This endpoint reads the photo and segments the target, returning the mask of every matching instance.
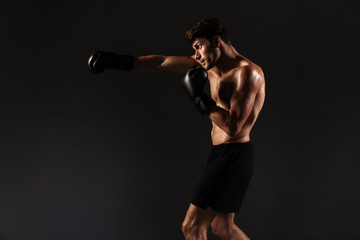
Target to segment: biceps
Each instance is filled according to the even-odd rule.
[[[249,94],[237,94],[233,96],[230,102],[230,115],[233,121],[235,121],[239,123],[242,123],[246,121],[250,114],[253,108],[255,102],[256,94],[251,93]]]

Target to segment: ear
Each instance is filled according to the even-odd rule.
[[[222,40],[220,36],[216,35],[213,37],[213,42],[212,43],[214,47],[219,48],[221,44],[221,42]]]

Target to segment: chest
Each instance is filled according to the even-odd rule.
[[[224,78],[224,79],[209,78],[211,96],[217,104],[221,105],[222,106],[227,109],[231,108],[230,107],[230,100],[236,88],[236,84],[233,80],[233,79]]]

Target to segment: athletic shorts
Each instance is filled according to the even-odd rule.
[[[250,141],[243,143],[229,143],[212,146],[211,152],[206,165],[204,173],[195,189],[191,203],[196,206],[203,209],[209,207],[216,211],[223,212],[230,212],[237,213],[239,212],[253,172],[254,166],[254,148]]]

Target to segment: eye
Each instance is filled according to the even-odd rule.
[[[198,44],[197,43],[194,47],[195,51],[196,50],[200,49],[201,46]]]

